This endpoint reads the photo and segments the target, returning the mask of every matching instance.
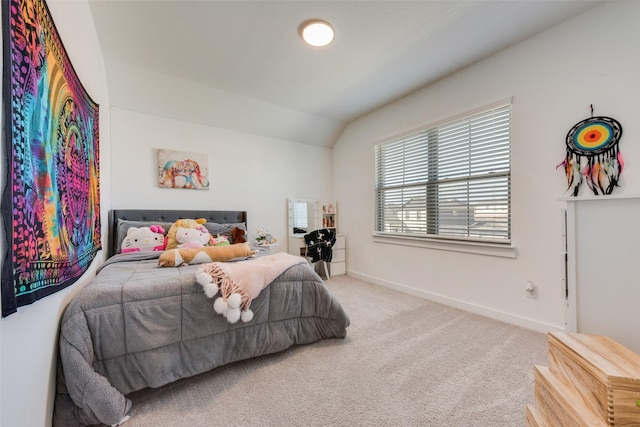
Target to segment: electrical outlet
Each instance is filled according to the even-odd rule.
[[[537,289],[533,282],[534,281],[527,281],[525,288],[526,297],[534,299],[537,299]]]

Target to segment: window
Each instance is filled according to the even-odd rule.
[[[376,168],[376,235],[385,235],[462,240],[496,243],[510,243],[511,234],[510,207],[510,101],[505,101],[463,117],[430,127],[376,146],[375,156]]]

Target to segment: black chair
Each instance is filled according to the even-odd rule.
[[[330,279],[329,267],[328,264],[332,259],[332,248],[336,240],[336,234],[334,230],[325,228],[312,231],[304,236],[305,244],[306,246],[305,257],[311,266],[318,262],[322,262],[324,268],[325,278]]]

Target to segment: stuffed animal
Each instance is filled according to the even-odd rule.
[[[194,248],[206,246],[212,244],[212,237],[203,225],[196,228],[191,228],[177,227],[176,230],[175,238],[178,243],[177,248]]]
[[[225,236],[218,234],[216,238],[215,236],[212,241],[212,245],[215,246],[223,246],[230,245],[229,238]]]
[[[166,250],[177,248],[180,243],[177,239],[176,236],[178,229],[194,229],[199,230],[198,235],[199,237],[199,232],[206,233],[208,241],[213,238],[203,225],[206,223],[206,219],[202,218],[197,219],[180,219],[174,222],[167,233]],[[187,242],[186,230],[181,230],[182,233],[185,233],[181,239],[183,240],[183,244]],[[199,246],[210,245],[210,241],[199,244]],[[187,239],[192,242],[199,239]]]
[[[235,227],[232,231],[231,236],[231,240],[234,244],[239,243],[243,243],[247,242],[246,237],[246,230],[242,229],[238,227]]]
[[[164,251],[165,246],[164,229],[159,225],[153,225],[148,227],[129,227],[127,230],[127,234],[121,244],[121,253],[148,251]]]
[[[165,251],[160,255],[158,265],[162,267],[172,267],[185,265],[206,263],[218,261],[223,262],[232,260],[236,258],[246,258],[254,255],[256,251],[251,250],[248,244],[237,244],[224,246],[208,246],[197,248],[178,248]]]

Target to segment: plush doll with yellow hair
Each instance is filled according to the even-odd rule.
[[[213,238],[203,224],[205,224],[207,219],[201,218],[197,219],[180,219],[174,222],[167,233],[166,239],[167,243],[166,248],[167,250],[181,247],[190,248],[208,246],[213,244],[212,240]]]

